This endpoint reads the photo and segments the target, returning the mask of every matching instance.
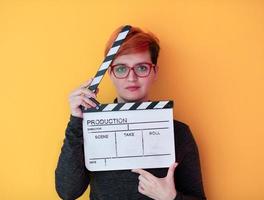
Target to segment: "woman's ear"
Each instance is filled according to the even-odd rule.
[[[154,79],[156,82],[157,78],[159,69],[159,66],[157,64],[154,69],[155,70],[154,73],[155,71],[154,75]]]

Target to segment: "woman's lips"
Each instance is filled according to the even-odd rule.
[[[139,89],[139,87],[137,86],[131,86],[124,88],[130,91],[135,91]]]

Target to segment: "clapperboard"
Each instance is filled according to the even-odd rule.
[[[170,166],[175,160],[174,136],[173,123],[173,101],[158,101],[156,102],[126,103],[104,104],[100,105],[99,109],[93,108],[84,111],[83,129],[84,131],[84,144],[85,162],[86,166],[90,171],[115,170],[141,168],[160,168]]]
[[[92,98],[90,99],[98,105],[94,108],[86,109],[82,108],[83,114],[83,126],[84,148],[85,164],[88,170],[93,171],[120,170],[124,169],[147,168],[160,168],[169,167],[175,160],[175,149],[173,123],[173,101],[134,102],[124,103],[101,104]],[[130,30],[131,26],[127,25],[121,30],[96,74],[89,88],[90,90],[95,91],[115,56]]]

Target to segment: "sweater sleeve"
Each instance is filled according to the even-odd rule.
[[[86,169],[84,159],[83,140],[82,119],[71,115],[70,120],[67,126],[66,131],[64,142],[61,151],[58,162],[57,167],[55,171],[55,180],[56,190],[58,194],[62,199],[67,200],[72,200],[77,198],[82,195],[87,188],[89,184],[90,180],[89,175],[89,171]]]
[[[191,132],[190,128],[186,125],[182,123],[175,131],[177,131],[177,135],[175,139],[176,147],[176,159],[179,164],[176,169],[175,178],[175,182],[177,193],[175,200],[206,200],[202,181],[202,177],[200,163],[198,148]]]

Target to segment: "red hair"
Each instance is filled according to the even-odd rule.
[[[116,54],[116,57],[127,54],[134,53],[143,52],[148,50],[150,53],[151,59],[153,64],[157,64],[157,60],[158,58],[160,47],[158,38],[153,34],[149,32],[148,33],[144,32],[139,28],[137,27],[132,27],[126,38]],[[118,34],[124,26],[121,26],[118,28],[113,32],[106,45],[105,52],[105,56],[106,56],[112,45]]]

